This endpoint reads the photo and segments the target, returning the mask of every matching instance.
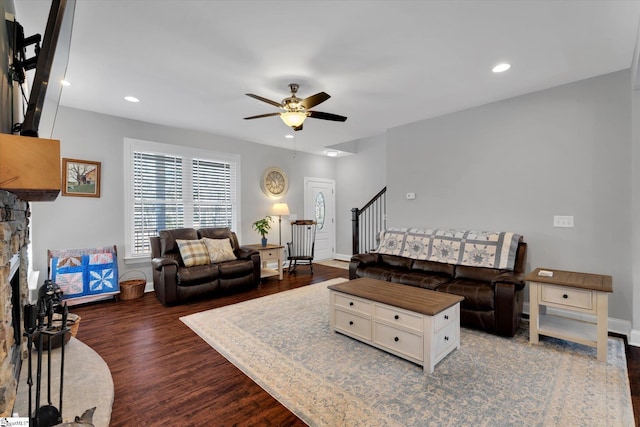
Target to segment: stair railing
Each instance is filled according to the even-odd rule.
[[[386,228],[386,187],[385,187],[360,209],[356,208],[352,208],[352,244],[353,254],[364,252],[369,252],[374,250],[378,247],[379,233]]]

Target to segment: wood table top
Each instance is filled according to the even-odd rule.
[[[422,314],[432,316],[464,300],[464,297],[441,292],[433,291],[408,285],[390,282],[369,278],[360,278],[327,287],[331,290],[355,296]]]
[[[559,270],[542,268],[538,268],[528,274],[524,279],[525,281],[572,287],[598,291],[603,292],[613,292],[612,285],[612,276]],[[537,274],[542,270],[554,272],[552,277],[541,276]]]

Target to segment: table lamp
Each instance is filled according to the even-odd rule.
[[[290,213],[288,206],[286,203],[275,203],[272,208],[272,210],[271,214],[279,217],[279,245],[281,245],[281,217],[284,215],[289,215]]]

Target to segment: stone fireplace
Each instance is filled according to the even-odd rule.
[[[0,189],[0,343],[0,417],[10,416],[14,405],[18,383],[21,361],[27,357],[26,340],[23,336],[23,327],[21,319],[22,308],[28,301],[28,258],[27,249],[30,242],[28,225],[30,214],[29,204],[12,193]]]

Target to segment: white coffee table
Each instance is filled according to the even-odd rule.
[[[436,364],[460,345],[460,303],[464,298],[460,296],[427,290],[420,288],[368,278],[361,278],[330,286],[331,328],[335,331],[423,366],[424,370],[432,373]]]

